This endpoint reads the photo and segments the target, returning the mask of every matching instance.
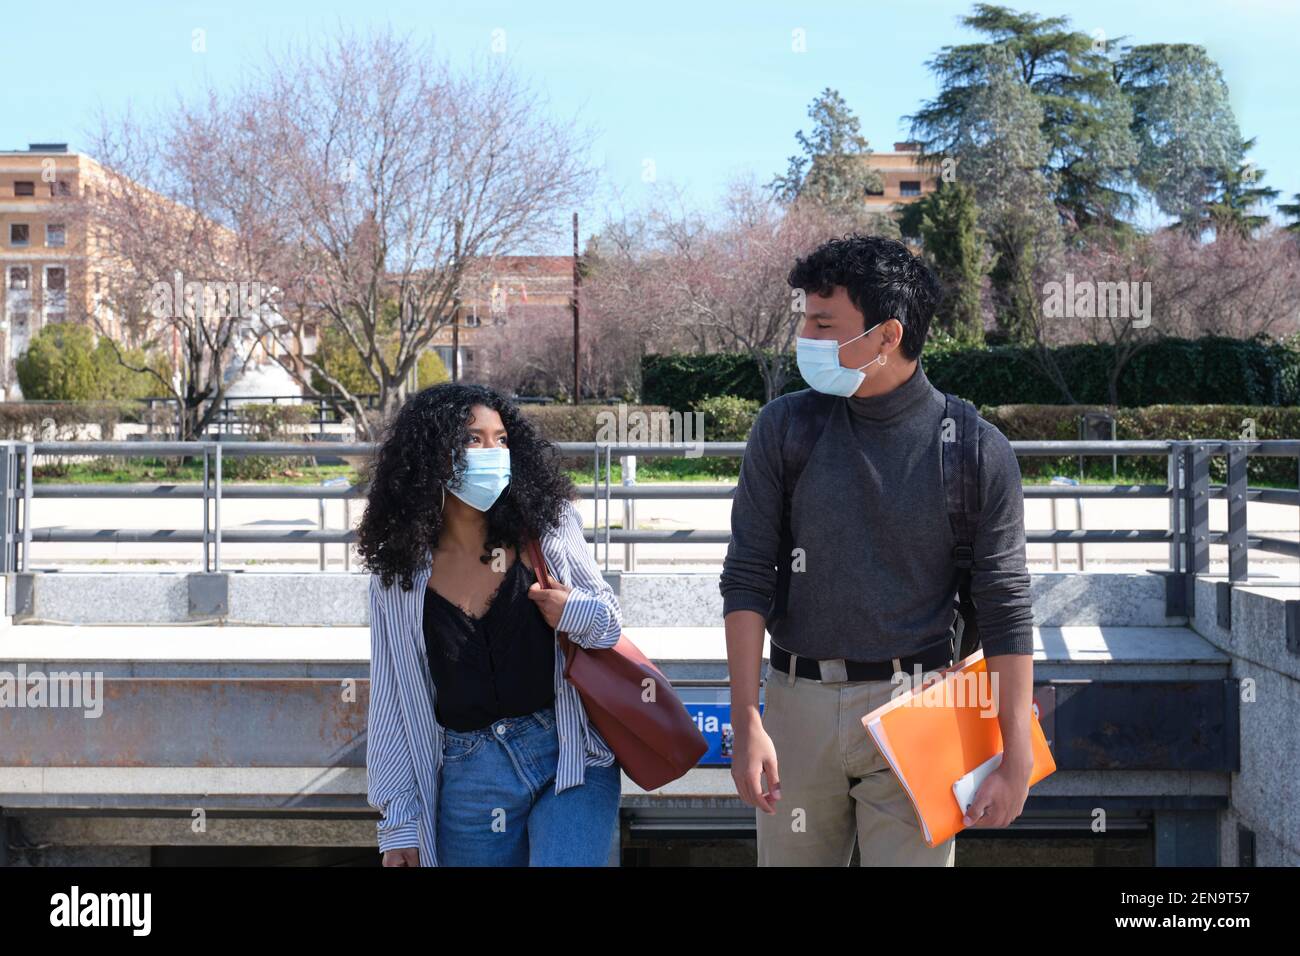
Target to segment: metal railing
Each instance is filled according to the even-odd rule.
[[[344,545],[344,569],[355,534],[350,525],[350,502],[365,495],[364,486],[225,484],[221,465],[226,457],[370,456],[376,446],[367,442],[0,442],[0,541],[0,571],[27,571],[32,542],[156,542],[201,544],[204,571],[220,571],[222,542],[318,544],[321,568],[325,568],[325,545]],[[1025,499],[1167,499],[1169,508],[1168,529],[1081,529],[1026,530],[1026,543],[1077,544],[1168,543],[1170,573],[1186,580],[1208,570],[1211,544],[1227,544],[1229,581],[1247,580],[1251,548],[1300,559],[1300,542],[1249,532],[1246,519],[1248,501],[1295,506],[1300,517],[1300,441],[1016,441],[1010,443],[1018,457],[1062,457],[1079,455],[1162,456],[1168,460],[1165,484],[1026,485]],[[726,544],[730,537],[728,530],[644,530],[636,528],[635,501],[643,499],[730,499],[735,485],[686,483],[638,485],[635,479],[637,457],[742,457],[746,443],[561,443],[556,446],[564,457],[592,456],[591,498],[595,521],[585,535],[608,571],[611,546],[625,545],[625,568],[634,569],[636,543]],[[202,501],[202,529],[137,529],[33,527],[31,518],[34,499],[87,498],[190,498]],[[203,483],[107,484],[33,483],[32,464],[38,456],[203,458]],[[319,528],[308,530],[222,529],[221,502],[228,498],[316,500],[319,507]],[[1296,458],[1298,490],[1251,488],[1247,485],[1247,461],[1250,456]],[[1207,507],[1211,498],[1227,499],[1227,530],[1211,531]],[[344,503],[344,528],[325,527],[325,502],[334,498]],[[1227,457],[1227,484],[1209,484],[1209,462],[1215,455]],[[610,509],[615,499],[625,503],[624,528],[613,529]],[[623,485],[611,483],[615,457],[623,464]]]
[[[1168,543],[1168,574],[1182,587],[1171,587],[1171,614],[1189,605],[1191,581],[1208,570],[1210,544],[1228,545],[1228,580],[1239,584],[1249,579],[1249,549],[1300,559],[1300,542],[1262,534],[1249,535],[1246,518],[1248,501],[1297,507],[1297,535],[1300,539],[1300,440],[1244,441],[1216,440],[1099,441],[1011,441],[1017,457],[1114,456],[1164,456],[1167,460],[1165,484],[1027,485],[1022,489],[1025,499],[1053,499],[1053,530],[1026,530],[1026,543],[1049,543],[1055,546],[1072,543],[1079,548],[1079,570],[1083,570],[1083,544]],[[723,485],[698,487],[688,484],[637,486],[635,482],[636,456],[683,456],[703,447],[706,456],[741,457],[746,443],[701,443],[697,445],[562,445],[572,451],[593,450],[592,497],[595,510],[595,558],[600,561],[602,477],[605,508],[603,529],[604,567],[608,571],[611,544],[624,544],[624,570],[635,570],[635,543],[728,543],[730,532],[693,530],[635,531],[635,501],[642,498],[679,499],[731,498],[735,486]],[[1168,529],[1057,530],[1055,499],[1167,499],[1169,510]],[[1248,456],[1296,458],[1297,490],[1252,488],[1247,485]],[[1228,501],[1226,532],[1210,530],[1208,500],[1222,497]],[[1209,463],[1216,456],[1227,456],[1227,484],[1209,483]],[[624,501],[624,530],[611,530],[611,503],[615,498]],[[623,463],[624,485],[611,483],[612,459],[617,454]],[[1294,584],[1270,580],[1269,584]]]
[[[350,501],[365,496],[365,487],[348,484],[282,485],[266,483],[225,484],[222,465],[226,457],[306,457],[371,456],[373,443],[342,442],[132,441],[124,442],[0,442],[0,538],[3,542],[0,572],[28,571],[30,546],[33,542],[200,543],[204,572],[221,570],[221,543],[299,543],[319,545],[321,570],[326,567],[325,545],[344,544],[344,569],[350,568],[350,545],[356,538],[350,526]],[[36,498],[61,499],[97,498],[102,499],[193,499],[202,501],[201,529],[143,529],[32,527],[32,503]],[[152,458],[167,457],[203,459],[202,483],[33,483],[32,462],[38,456]],[[318,506],[318,528],[309,530],[224,530],[221,521],[221,504],[224,499],[315,500]],[[344,528],[332,531],[325,525],[325,501],[341,499],[344,507]]]

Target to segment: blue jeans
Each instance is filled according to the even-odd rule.
[[[584,767],[584,784],[555,794],[555,778],[559,755],[554,707],[547,707],[527,716],[499,719],[490,726],[466,733],[443,729],[443,763],[439,787],[437,826],[437,854],[442,866],[607,866],[618,834],[618,814],[621,791],[620,765]]]

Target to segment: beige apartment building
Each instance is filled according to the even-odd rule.
[[[936,190],[938,182],[938,170],[923,166],[920,161],[920,146],[914,142],[895,142],[893,152],[872,152],[867,157],[867,163],[874,169],[880,172],[883,180],[883,187],[880,192],[868,194],[865,199],[866,207],[874,212],[889,213],[894,206],[908,204]]]
[[[87,210],[96,189],[106,189],[112,174],[86,154],[73,152],[63,143],[32,143],[27,150],[0,151],[0,357],[0,398],[21,398],[13,364],[40,329],[52,322],[78,321],[129,345],[129,332],[110,307],[104,277],[115,268],[107,243]],[[459,325],[440,329],[432,345],[450,371],[456,346],[461,376],[472,379],[487,359],[481,340],[482,329],[569,306],[574,264],[569,256],[505,256],[470,264],[463,282]],[[234,392],[271,391],[280,395],[299,390],[274,361],[278,346],[272,335],[260,335],[251,326],[241,331],[239,353],[229,370],[249,380]],[[305,355],[314,352],[318,344],[316,320],[303,324],[302,346]],[[181,359],[182,341],[175,329],[161,337],[176,367]]]
[[[108,189],[113,175],[88,155],[70,151],[65,143],[33,143],[25,150],[0,151],[0,399],[21,398],[13,364],[42,328],[53,322],[73,321],[90,325],[97,334],[106,334],[126,346],[138,344],[110,306],[104,278],[122,265],[111,257],[108,238],[92,213],[96,191]],[[247,322],[239,331],[237,351],[227,368],[228,385],[236,378],[248,379],[243,390],[272,391],[280,395],[300,390],[280,368],[274,354],[280,349],[273,336]],[[174,369],[181,365],[183,344],[180,330],[174,324],[134,329],[135,335],[149,335],[168,352]],[[303,351],[313,352],[316,337],[308,335]],[[169,275],[156,278],[169,283]]]
[[[7,399],[16,389],[13,362],[25,350],[36,332],[46,324],[96,314],[93,266],[97,253],[95,237],[87,236],[78,214],[80,197],[104,183],[103,169],[89,157],[68,151],[66,144],[36,143],[24,151],[0,151],[0,370],[0,388]],[[111,335],[118,332],[110,315],[102,316]]]

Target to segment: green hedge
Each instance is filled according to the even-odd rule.
[[[1099,405],[1019,405],[981,406],[979,413],[1012,441],[1055,440],[1079,440],[1079,417],[1086,411],[1103,411],[1115,417],[1116,440],[1177,440],[1216,439],[1237,440],[1245,437],[1245,420],[1253,420],[1255,440],[1293,439],[1300,435],[1300,407],[1229,405],[1154,405],[1130,408]],[[1296,459],[1252,456],[1248,459],[1248,481],[1295,486],[1297,481]],[[1080,460],[1076,456],[1061,458],[1021,457],[1019,462],[1023,478],[1044,478],[1057,474],[1078,477]],[[1121,474],[1147,481],[1164,482],[1167,476],[1167,456],[1119,456],[1118,464]],[[1111,474],[1111,458],[1085,458],[1088,476],[1099,477]],[[1210,480],[1220,483],[1226,482],[1226,457],[1210,458]]]
[[[704,430],[705,440],[711,442],[734,442],[746,440],[761,406],[757,400],[722,395],[703,399],[695,409],[704,416]]]
[[[1079,420],[1085,412],[1106,412],[1115,418],[1116,440],[1145,440],[1244,439],[1247,419],[1254,422],[1253,438],[1260,440],[1293,439],[1300,435],[1300,407],[1229,405],[1157,405],[1131,408],[1100,405],[1057,405],[1011,404],[980,407],[980,414],[1012,441],[1079,440]],[[757,403],[738,399],[706,399],[700,404],[706,418],[706,439],[710,441],[745,441],[758,408]],[[1248,480],[1293,487],[1298,483],[1296,458],[1270,458],[1251,456],[1248,462]],[[1023,456],[1018,459],[1023,479],[1046,479],[1056,475],[1080,477],[1079,456],[1043,457]],[[1120,482],[1132,480],[1159,483],[1166,481],[1167,455],[1117,457]],[[1111,475],[1111,455],[1087,456],[1083,461],[1086,477],[1103,480]],[[1226,482],[1226,458],[1210,458],[1210,480],[1220,483]],[[734,469],[718,473],[735,475]]]
[[[711,353],[707,354],[679,354],[649,355],[642,358],[642,401],[653,404],[660,404],[682,411],[694,409],[705,397],[730,396],[763,402],[765,398],[763,383],[757,366],[746,353]],[[794,379],[786,385],[786,392],[807,387],[795,368],[793,354],[786,357],[788,372]]]
[[[1300,349],[1262,339],[1242,340],[1223,337],[1206,337],[1194,340],[1164,339],[1139,352],[1126,366],[1118,384],[1120,406],[1230,404],[1260,406],[1300,405]],[[926,348],[922,358],[927,376],[941,390],[954,392],[977,404],[1063,404],[1061,392],[1039,368],[1028,348],[1009,346],[973,348],[948,347]],[[650,355],[642,363],[642,400],[680,410],[692,409],[704,398],[722,395],[764,401],[764,389],[757,367],[747,355],[731,353],[699,355]],[[1102,345],[1070,345],[1051,350],[1078,403],[1103,403],[1109,400],[1108,379],[1112,348]],[[790,377],[785,392],[807,387],[794,367],[794,355],[786,356]]]
[[[88,428],[92,426],[99,430],[92,440],[112,440],[116,426],[122,421],[138,421],[144,410],[142,403],[126,400],[105,400],[101,401],[38,401],[0,402],[0,439],[18,441],[75,441],[88,439]]]
[[[597,440],[602,422],[610,421],[616,433],[618,426],[619,405],[605,404],[557,404],[550,405],[520,405],[521,411],[533,423],[544,438],[552,442],[592,442]],[[625,404],[623,414],[629,431],[635,427],[635,421],[629,420],[634,412],[651,413],[667,413],[671,410],[661,405]],[[593,463],[592,455],[588,454],[580,457],[562,456],[560,460],[563,467],[582,470],[591,470]],[[603,412],[612,415],[610,419],[600,418]]]
[[[536,426],[543,437],[552,442],[594,442],[603,421],[613,421],[617,429],[619,409],[618,404],[557,404],[547,405],[525,404],[520,406],[522,412]],[[670,412],[667,407],[660,405],[624,404],[625,419],[636,412],[649,414]],[[612,419],[599,418],[603,414],[610,414]],[[629,431],[633,426],[633,422],[628,421]]]

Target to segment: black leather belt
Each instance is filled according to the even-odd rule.
[[[952,662],[951,642],[946,638],[914,655],[899,658],[900,668],[911,677],[918,663],[922,672],[934,671],[949,666]],[[895,671],[893,659],[876,662],[842,660],[845,677],[828,677],[827,680],[872,681],[890,679]],[[796,676],[820,681],[824,678],[820,660],[798,656],[796,663]],[[774,643],[770,645],[769,659],[773,668],[788,675],[791,654]],[[838,673],[838,666],[841,661],[837,660],[828,670]]]

